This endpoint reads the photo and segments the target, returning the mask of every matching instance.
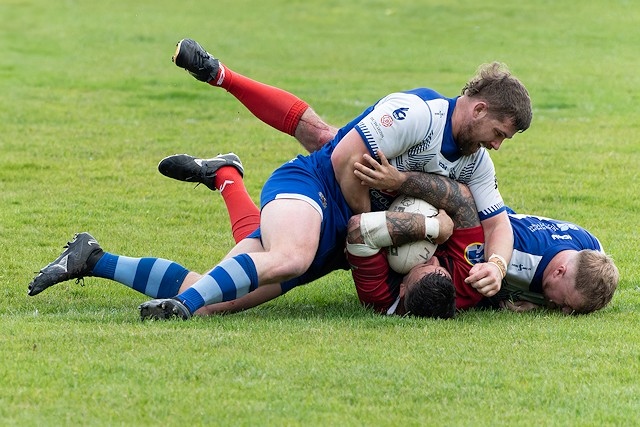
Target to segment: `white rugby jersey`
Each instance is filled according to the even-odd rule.
[[[390,94],[365,111],[352,122],[366,144],[370,154],[376,158],[379,149],[383,152],[391,164],[400,171],[413,171],[433,173],[449,177],[468,186],[474,198],[481,221],[505,210],[503,199],[498,191],[494,165],[486,149],[482,148],[472,155],[461,155],[452,135],[451,117],[458,98],[447,98],[430,89],[419,88],[410,91]],[[395,196],[376,190],[371,190],[372,210],[386,210]]]

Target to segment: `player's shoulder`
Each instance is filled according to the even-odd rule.
[[[379,102],[379,106],[384,106],[382,111],[387,111],[397,120],[412,119],[411,122],[417,121],[423,124],[429,124],[429,127],[436,123],[440,123],[440,127],[444,127],[449,114],[450,106],[448,99],[427,88],[420,88],[402,92],[396,92],[388,95]]]
[[[408,103],[425,104],[429,103],[447,105],[449,104],[450,99],[429,88],[416,88],[410,90],[392,93],[381,99],[380,102],[388,102],[392,101]]]
[[[449,99],[433,89],[424,87],[416,88],[402,92],[408,95],[416,96],[425,101],[438,100],[447,100]]]

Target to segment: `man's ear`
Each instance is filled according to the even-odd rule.
[[[488,113],[488,108],[486,102],[482,101],[478,101],[474,104],[472,114],[474,119],[479,119],[485,117]]]
[[[561,264],[554,270],[553,275],[553,276],[558,277],[562,277],[567,272],[567,268],[565,264]]]
[[[399,289],[399,296],[400,298],[404,298],[406,292],[407,286],[407,285],[404,281],[402,282],[401,283]]]

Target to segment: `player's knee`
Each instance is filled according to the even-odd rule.
[[[297,277],[305,273],[311,264],[314,254],[307,254],[302,251],[297,251],[293,253],[280,254],[275,268],[274,275],[278,277],[282,280],[286,280]]]
[[[192,271],[190,271],[185,277],[181,285],[180,284],[179,292],[182,292],[189,288],[201,278],[203,277],[203,275]]]

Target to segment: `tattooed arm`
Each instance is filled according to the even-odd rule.
[[[355,163],[355,174],[364,184],[377,189],[395,191],[424,200],[437,208],[442,209],[452,218],[455,228],[468,228],[480,225],[474,200],[467,186],[444,176],[420,172],[399,172],[396,168],[389,164],[383,153],[379,152],[381,162],[379,163],[369,155],[364,155],[363,160],[366,164],[360,163]]]
[[[399,212],[385,211],[386,226],[391,242],[391,246],[399,246],[406,243],[424,240],[426,234],[425,217],[421,214],[405,212]],[[370,233],[369,242],[366,242],[362,232],[361,225],[362,215],[371,215],[371,213],[353,215],[348,222],[348,230],[347,243],[352,244],[363,244],[367,243],[372,246],[379,247],[384,247],[385,245],[377,243],[378,238]],[[438,221],[438,235],[434,240],[436,244],[442,244],[451,236],[454,226],[453,222],[444,210],[440,209],[435,219]]]
[[[454,222],[454,228],[468,228],[481,225],[480,224],[474,200],[467,186],[444,176],[419,172],[407,172],[405,182],[397,189],[401,193],[422,199],[438,208],[445,210],[451,217]]]

